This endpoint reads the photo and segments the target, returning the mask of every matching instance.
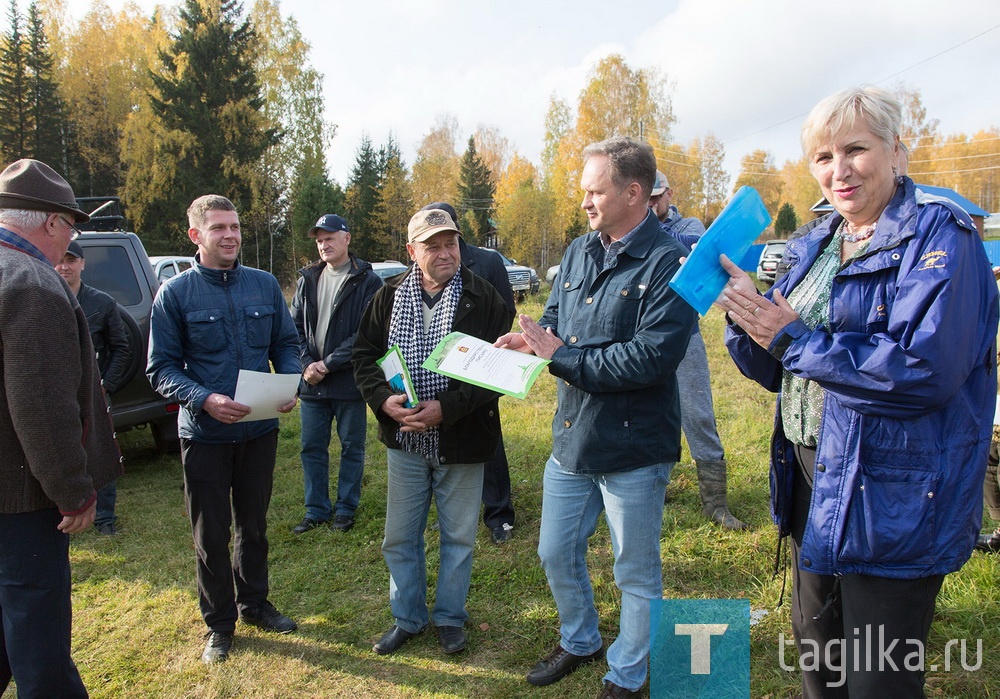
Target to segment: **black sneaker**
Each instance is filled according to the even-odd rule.
[[[496,527],[491,530],[491,539],[493,543],[499,545],[508,542],[512,537],[514,528],[510,523],[505,523],[500,526]]]
[[[583,656],[574,655],[563,649],[561,645],[557,645],[552,651],[538,662],[527,674],[527,681],[531,684],[537,686],[544,686],[554,683],[575,670],[581,665],[599,660],[605,656],[603,647],[591,654]]]
[[[116,526],[113,522],[106,522],[99,525],[94,525],[100,535],[107,536],[114,536],[118,534],[118,530]]]
[[[302,534],[309,531],[326,524],[327,520],[316,520],[306,516],[301,522],[292,529],[293,534]]]
[[[297,630],[297,624],[290,618],[282,614],[269,602],[265,601],[258,606],[256,610],[246,610],[241,613],[240,617],[243,622],[266,631],[283,634]]]
[[[231,648],[233,640],[233,634],[213,631],[209,631],[206,637],[208,639],[200,660],[208,664],[225,661]]]
[[[355,525],[355,519],[353,516],[343,515],[336,515],[333,519],[330,525],[330,529],[333,531],[347,532]]]
[[[995,531],[990,534],[984,534],[979,536],[974,549],[987,553],[1000,553],[1000,526]]]

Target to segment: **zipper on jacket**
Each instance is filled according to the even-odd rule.
[[[223,286],[231,312],[234,321],[235,343],[237,358],[237,370],[243,369],[242,364],[241,339],[239,336],[239,322],[235,306],[234,305],[229,286],[229,270],[225,270],[222,275]],[[240,424],[244,433],[244,440],[248,433],[248,429],[245,423],[241,421]]]

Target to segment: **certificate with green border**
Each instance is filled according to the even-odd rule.
[[[508,349],[494,348],[492,343],[458,332],[453,332],[446,336],[435,348],[422,365],[424,369],[523,400],[539,375],[550,360]]]

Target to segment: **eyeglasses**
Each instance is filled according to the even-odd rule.
[[[81,233],[81,232],[75,225],[72,221],[60,215],[58,218],[67,224],[70,229],[72,233],[71,240],[77,239]]]

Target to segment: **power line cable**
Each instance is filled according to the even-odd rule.
[[[880,84],[929,61],[933,60],[970,42],[981,37],[990,32],[1000,28],[1000,24],[997,24],[973,36],[930,57],[917,62],[891,75],[876,82],[875,84]],[[781,121],[753,132],[736,138],[723,141],[724,145],[750,137],[807,116],[808,112],[806,112]]]

